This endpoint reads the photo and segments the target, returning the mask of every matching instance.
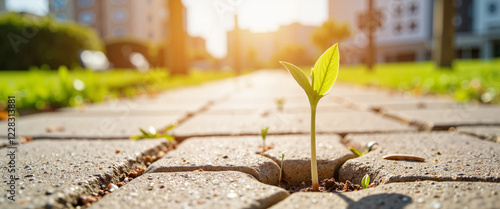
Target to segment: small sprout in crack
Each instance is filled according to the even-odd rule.
[[[372,141],[368,143],[364,152],[362,153],[356,149],[354,147],[350,146],[347,148],[349,149],[355,154],[359,156],[362,156],[366,154],[371,151],[372,147],[377,144],[379,144],[375,141]]]
[[[370,184],[370,178],[368,174],[366,174],[363,178],[361,182],[361,186],[365,189],[369,188]]]
[[[287,62],[280,61],[305,92],[309,100],[311,111],[311,167],[312,189],[314,191],[319,191],[319,186],[317,165],[316,156],[316,148],[315,131],[316,111],[319,101],[322,97],[326,96],[338,77],[340,55],[339,54],[338,45],[336,43],[328,49],[319,57],[311,71],[310,79],[299,67]]]
[[[262,149],[263,149],[261,153],[262,155],[267,149],[266,142],[266,138],[268,131],[269,127],[267,127],[261,130],[261,132],[262,142],[263,140]]]
[[[130,139],[134,140],[145,139],[160,138],[164,138],[168,140],[169,141],[174,141],[175,139],[171,134],[170,136],[170,132],[177,124],[178,123],[173,123],[167,127],[162,131],[159,132],[153,127],[151,125],[147,131],[141,128],[139,128],[139,129],[142,134],[142,135],[131,136]]]
[[[285,154],[286,153],[282,153],[281,164],[280,169],[279,180],[278,184],[280,185],[281,184],[283,169],[283,165]]]
[[[275,102],[277,106],[278,111],[282,111],[281,112],[284,110],[285,98],[281,97],[282,98],[277,98],[276,97]]]

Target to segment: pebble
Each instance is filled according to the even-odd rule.
[[[444,171],[448,171],[448,168],[446,167],[443,168]]]
[[[110,186],[109,190],[107,191],[112,192],[118,189],[118,187],[114,184],[111,183]]]
[[[51,195],[53,192],[50,190],[46,190],[45,194],[47,195]]]
[[[317,199],[312,199],[312,203],[314,204],[318,202]]]
[[[43,181],[41,180],[39,180],[38,183],[43,183]]]
[[[404,202],[408,202],[409,200],[409,198],[407,197],[403,197],[402,200]]]
[[[226,196],[226,197],[231,199],[236,197],[239,196],[235,193],[231,192],[232,193],[228,193]]]
[[[430,204],[431,207],[436,209],[440,209],[442,206],[442,204],[438,202],[434,202]]]
[[[422,198],[420,198],[416,201],[419,203],[424,203],[426,201]]]
[[[138,196],[138,193],[134,192],[129,193],[130,196]]]

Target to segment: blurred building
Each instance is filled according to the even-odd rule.
[[[6,0],[0,0],[0,12],[2,12],[6,10],[5,1]]]
[[[374,0],[375,9],[381,12],[380,21],[382,26],[375,31],[376,62],[422,61],[431,59],[432,41],[433,1],[404,0]],[[456,31],[455,45],[458,58],[485,58],[500,57],[500,4],[500,0],[486,0],[482,1],[464,0],[455,0],[455,16],[453,21]],[[360,29],[360,16],[368,10],[368,1],[364,0],[356,1],[347,1],[329,0],[329,18],[342,22],[346,21],[350,24],[354,35],[349,39],[340,45],[345,55],[343,61],[349,63],[361,63],[364,59],[364,53],[367,42],[366,32]]]
[[[102,38],[104,40],[129,37],[143,40],[147,40],[154,43],[160,43],[165,40],[167,15],[167,1],[161,0],[108,0],[104,1],[100,0],[49,0],[49,10],[52,15],[61,20],[73,20],[89,26],[95,29]]]
[[[254,33],[249,30],[244,29],[240,29],[240,54],[241,58],[240,59],[243,67],[267,67],[277,63],[271,63],[276,54],[282,49],[291,45],[303,47],[305,50],[305,55],[308,57],[314,57],[316,54],[316,50],[312,45],[311,39],[312,33],[315,28],[314,26],[308,26],[297,23],[293,23],[289,25],[281,26],[276,32]],[[228,31],[227,36],[227,54],[226,59],[228,63],[233,63],[235,51],[234,44],[234,31]]]
[[[455,0],[455,5],[457,13],[453,21],[456,28],[456,40],[457,58],[485,58],[500,57],[500,0],[485,0],[481,1],[465,0]]]
[[[407,61],[420,61],[429,59],[430,55],[432,35],[432,24],[433,6],[432,1],[418,1],[414,0],[410,1],[390,0],[374,0],[374,7],[381,12],[380,21],[382,26],[377,29],[375,33],[376,56],[375,61],[380,62]],[[368,10],[368,3],[366,0],[358,1],[343,1],[329,0],[329,17],[340,22],[348,22],[351,26],[353,36],[340,45],[341,49],[350,55],[342,61],[349,63],[359,63],[363,61],[365,48],[367,44],[367,33],[360,29],[360,16]]]

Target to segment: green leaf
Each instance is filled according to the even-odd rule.
[[[375,141],[372,141],[368,143],[366,147],[365,154],[369,152],[370,152],[371,149],[374,145],[379,144]]]
[[[370,182],[370,178],[368,174],[366,174],[363,178],[361,182],[362,187],[365,189],[369,187]]]
[[[139,129],[143,135],[143,136],[148,137],[150,134],[141,128],[139,128]]]
[[[269,127],[267,127],[261,130],[261,135],[264,140],[266,138]]]
[[[313,89],[318,95],[322,96],[326,95],[333,85],[338,75],[339,63],[339,53],[338,46],[339,45],[335,44],[324,52],[316,62],[314,66],[313,81],[314,79],[313,85]]]
[[[355,154],[359,156],[360,156],[364,155],[359,151],[353,147],[348,147],[348,149],[349,149]]]
[[[304,90],[310,99],[313,95],[312,94],[312,87],[309,81],[309,80],[303,71],[298,67],[290,63],[282,61],[279,62],[284,65],[289,72],[294,78],[298,83]]]

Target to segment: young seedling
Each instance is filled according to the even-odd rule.
[[[145,129],[139,128],[139,129],[142,134],[143,135],[138,135],[130,137],[130,139],[135,140],[153,138],[164,138],[168,140],[168,141],[172,141],[176,139],[175,138],[169,134],[169,131],[173,129],[176,125],[175,123],[171,125],[170,125],[164,129],[163,133],[161,133],[157,132],[155,128],[150,126],[147,132]]]
[[[261,153],[261,155],[267,150],[266,141],[265,142],[267,134],[269,127],[267,127],[261,130],[261,135],[263,143],[262,148],[263,149]]]
[[[283,169],[283,165],[285,154],[286,153],[282,153],[281,163],[280,172],[279,179],[279,183],[277,184],[281,184],[282,176]]]
[[[276,97],[275,102],[277,106],[277,109],[282,112],[284,109],[285,98],[277,98]]]
[[[304,72],[299,67],[287,62],[280,61],[303,89],[307,95],[309,100],[311,111],[311,164],[312,186],[312,191],[319,191],[319,186],[316,156],[315,126],[316,110],[319,100],[326,95],[333,85],[338,75],[339,63],[339,54],[338,45],[335,44],[323,53],[316,62],[311,72],[311,82]]]
[[[370,184],[370,178],[368,174],[366,174],[363,178],[361,182],[361,185],[364,189],[369,188]]]
[[[362,156],[368,153],[374,145],[379,144],[375,141],[372,141],[368,143],[364,152],[362,153],[355,148],[350,146],[350,147],[347,148],[349,149],[354,153],[359,156]]]

